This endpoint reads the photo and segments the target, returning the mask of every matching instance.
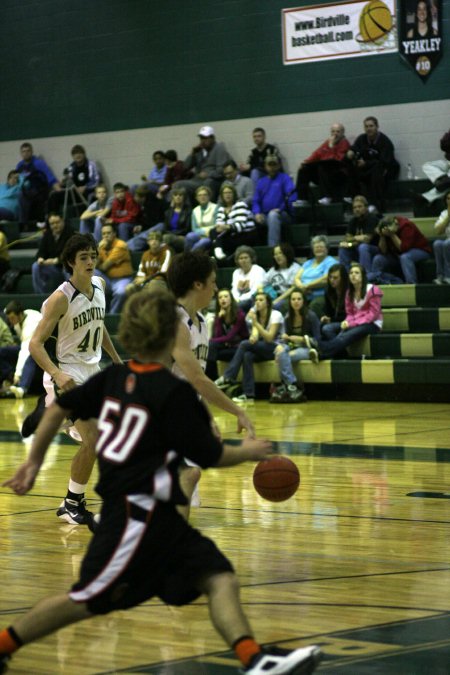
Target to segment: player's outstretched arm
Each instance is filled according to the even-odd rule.
[[[39,471],[49,446],[64,419],[71,412],[62,408],[54,402],[46,411],[36,431],[28,458],[17,470],[14,476],[2,483],[2,486],[9,487],[15,492],[20,495],[27,493],[32,487]]]
[[[114,363],[119,364],[123,363],[123,362],[116,350],[108,331],[107,330],[105,325],[103,329],[102,349],[107,352],[113,362]]]
[[[271,441],[264,439],[254,439],[246,438],[238,445],[230,445],[226,443],[223,446],[223,452],[217,464],[218,467],[232,466],[247,461],[252,461],[256,462],[266,458],[270,455],[273,449]]]
[[[187,380],[208,403],[216,406],[225,411],[236,416],[238,421],[238,432],[246,429],[249,436],[254,438],[255,432],[253,424],[246,414],[227,397],[205,374],[202,369],[200,364],[192,352],[190,342],[189,331],[184,325],[180,324],[177,332],[177,336],[175,346],[172,352],[172,355],[178,366],[183,372]]]

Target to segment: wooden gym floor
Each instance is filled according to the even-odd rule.
[[[450,674],[450,405],[311,401],[304,405],[272,405],[260,400],[250,407],[260,435],[277,441],[275,450],[292,458],[301,470],[302,484],[294,498],[278,505],[263,501],[252,488],[252,465],[205,472],[201,482],[202,506],[193,512],[192,522],[217,542],[234,564],[241,580],[243,604],[259,641],[292,647],[320,643],[326,656],[317,672],[348,675],[446,675]],[[209,624],[206,605],[203,599],[186,608],[170,608],[155,600],[132,610],[74,625],[23,649],[13,659],[10,673],[20,675],[97,675],[109,673],[145,673],[155,675],[231,675],[239,665]],[[74,445],[62,437],[53,445],[32,494],[20,498],[0,487],[0,626],[8,625],[42,596],[67,589],[73,581],[90,536],[86,529],[60,524],[54,513],[66,488]],[[17,434],[23,418],[32,407],[35,399],[0,402],[0,482],[9,476],[26,455],[28,444]],[[235,438],[234,419],[219,413],[218,419],[225,437]],[[91,489],[91,504],[98,503]]]

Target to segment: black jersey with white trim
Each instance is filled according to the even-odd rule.
[[[98,418],[99,437],[96,448],[100,475],[96,490],[104,499],[126,494],[147,494],[161,501],[183,504],[187,502],[179,487],[177,467],[182,459],[186,456],[203,468],[216,465],[222,453],[222,443],[212,434],[209,415],[191,385],[174,376],[160,364],[142,364],[132,361],[127,364],[111,366],[89,380],[79,387],[64,394],[57,401],[62,408],[70,410],[80,419]]]

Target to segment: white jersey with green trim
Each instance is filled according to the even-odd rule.
[[[187,311],[182,305],[177,305],[177,311],[180,321],[186,326],[189,331],[190,337],[190,344],[192,352],[201,365],[202,369],[205,370],[207,358],[209,341],[207,326],[206,321],[202,314],[197,311],[196,316],[197,322],[193,321]],[[175,362],[172,367],[172,372],[182,379],[186,379],[185,375]]]
[[[70,280],[62,283],[56,290],[63,292],[68,301],[68,310],[60,319],[57,324],[56,353],[58,364],[97,364],[101,358],[106,305],[105,294],[101,277],[92,276],[92,295],[91,299],[75,288]],[[43,303],[44,308],[47,301]]]

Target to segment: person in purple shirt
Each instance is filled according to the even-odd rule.
[[[35,156],[33,153],[33,148],[30,142],[24,142],[20,147],[20,153],[23,159],[16,165],[16,171],[25,176],[21,209],[22,213],[20,218],[21,222],[25,222],[32,216],[39,220],[44,220],[49,192],[52,190],[59,191],[61,187],[56,177],[43,159]]]
[[[278,157],[274,155],[268,155],[265,160],[266,176],[258,180],[253,200],[252,210],[255,215],[255,220],[258,225],[267,225],[268,231],[267,244],[272,247],[278,245],[281,239],[281,225],[292,222],[292,206],[297,197],[296,189],[290,176],[282,171]]]

